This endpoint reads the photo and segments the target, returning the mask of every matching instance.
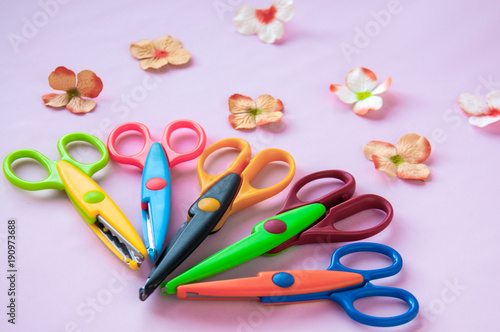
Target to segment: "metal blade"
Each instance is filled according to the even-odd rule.
[[[143,256],[138,249],[133,246],[130,242],[112,227],[108,221],[101,216],[97,214],[96,226],[100,229],[102,233],[124,257],[129,258],[137,262],[139,266],[145,258]]]

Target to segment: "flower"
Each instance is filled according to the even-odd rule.
[[[280,99],[276,99],[269,95],[260,95],[255,102],[249,97],[238,94],[233,94],[229,99],[228,103],[230,112],[232,113],[229,117],[229,121],[234,129],[251,129],[256,127],[256,125],[264,125],[264,124],[280,122],[283,115],[283,104]]]
[[[73,113],[86,113],[92,111],[96,106],[95,101],[83,98],[81,97],[96,98],[102,90],[103,86],[101,79],[93,72],[89,70],[84,70],[75,75],[74,72],[60,65],[48,76],[49,84],[53,89],[66,92],[61,94],[53,93],[47,94],[42,96],[43,101],[46,106],[55,107],[65,107]]]
[[[363,151],[366,157],[374,162],[375,168],[391,176],[398,176],[404,179],[416,179],[426,181],[430,173],[429,169],[423,162],[430,156],[431,148],[429,141],[425,137],[412,133],[403,135],[398,141],[397,148],[389,143],[377,141],[372,141],[363,146]]]
[[[383,83],[377,86],[377,76],[370,70],[363,67],[356,67],[348,72],[346,76],[346,85],[336,84],[330,84],[330,91],[336,94],[339,99],[345,103],[350,104],[355,103],[352,110],[358,115],[364,115],[371,110],[378,110],[382,107],[383,101],[381,97],[376,95],[386,91],[390,86],[392,82],[391,77],[387,78]]]
[[[486,96],[486,100],[468,93],[461,94],[458,100],[458,104],[465,113],[470,116],[469,123],[478,127],[483,127],[495,122],[500,121],[500,91],[492,91]]]
[[[168,35],[152,40],[146,39],[130,44],[130,53],[137,59],[139,60],[140,67],[144,70],[151,68],[158,69],[168,64],[177,65],[181,65],[186,63],[190,60],[191,56],[190,52],[182,48],[182,44],[179,40]]]
[[[267,9],[256,9],[248,5],[243,6],[237,10],[233,18],[233,21],[238,31],[242,34],[250,35],[257,34],[262,41],[268,43],[273,43],[278,39],[282,38],[284,34],[284,23],[292,18],[295,10],[293,0],[275,0],[271,6]]]

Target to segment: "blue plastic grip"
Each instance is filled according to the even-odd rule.
[[[143,204],[142,217],[143,234],[148,254],[151,261],[155,262],[158,255],[161,253],[168,228],[171,206],[171,185],[169,164],[164,150],[160,143],[156,142],[152,144],[146,160],[142,178],[142,186],[141,203]],[[152,228],[151,231],[154,239],[150,239],[148,228],[148,222],[147,218],[149,213]],[[145,210],[149,202],[150,211]]]
[[[365,281],[383,278],[395,275],[402,269],[403,263],[401,255],[391,247],[377,243],[364,242],[360,243],[354,243],[343,246],[336,250],[332,256],[331,263],[327,270],[331,270],[352,272],[361,274]],[[370,270],[363,270],[353,269],[346,267],[340,263],[340,258],[349,254],[357,252],[370,252],[379,253],[391,258],[392,262],[390,266],[378,269]]]
[[[329,299],[340,304],[350,318],[362,324],[381,327],[388,327],[401,325],[409,322],[415,318],[419,309],[419,305],[417,299],[410,293],[402,289],[396,288],[375,286],[371,283],[367,283],[361,288],[348,290],[331,294]],[[408,306],[408,310],[404,313],[400,315],[389,317],[377,317],[365,314],[356,309],[354,305],[355,301],[362,298],[375,297],[373,296],[398,298],[404,301]]]

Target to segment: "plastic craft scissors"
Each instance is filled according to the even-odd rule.
[[[108,138],[108,148],[112,159],[120,163],[135,166],[143,170],[141,200],[143,233],[148,255],[151,261],[155,262],[163,247],[163,243],[167,233],[170,215],[171,203],[171,190],[170,169],[178,164],[198,157],[205,147],[206,141],[205,133],[201,126],[195,122],[188,120],[178,120],[172,122],[165,127],[162,139],[157,142],[153,141],[147,127],[143,124],[135,122],[125,123],[114,128]],[[197,134],[198,138],[197,146],[192,151],[181,153],[174,151],[170,144],[170,139],[173,132],[179,129],[191,129]],[[144,144],[141,150],[137,154],[129,156],[120,154],[116,148],[116,141],[121,134],[132,131],[138,132],[144,137]]]
[[[144,301],[174,269],[178,267],[202,242],[207,236],[221,228],[229,216],[245,208],[275,195],[282,191],[291,181],[295,172],[295,164],[292,156],[283,150],[275,149],[267,149],[260,151],[252,160],[250,144],[244,140],[236,138],[229,138],[217,142],[208,147],[200,156],[198,160],[197,170],[201,191],[200,197],[192,205],[188,211],[188,220],[182,226],[162,253],[152,270],[144,286],[139,292],[140,299]],[[251,183],[256,176],[266,165],[275,161],[288,163],[289,171],[286,177],[278,183],[267,188],[259,189],[254,188]],[[231,148],[241,151],[227,170],[217,175],[208,175],[203,168],[206,158],[216,151],[225,148]]]
[[[138,234],[124,215],[109,197],[90,177],[95,173],[105,167],[109,158],[108,152],[105,144],[96,137],[86,133],[73,133],[63,136],[57,143],[58,150],[62,158],[58,161],[50,160],[38,151],[28,149],[18,150],[11,153],[4,159],[3,168],[5,175],[9,181],[18,187],[25,190],[33,190],[52,189],[65,190],[68,196],[89,226],[111,251],[132,269],[137,270],[144,259],[146,250]],[[17,160],[23,158],[34,159],[44,166],[49,175],[43,180],[36,182],[25,181],[14,174],[12,164]],[[102,156],[97,162],[89,164],[80,163],[72,158],[66,150],[67,144],[80,141],[89,143],[98,149]]]
[[[399,273],[403,265],[401,256],[397,251],[385,245],[373,243],[355,243],[342,246],[333,253],[330,266],[325,270],[294,270],[261,272],[255,277],[206,282],[180,286],[178,290],[177,297],[181,299],[208,300],[259,300],[263,304],[278,304],[295,303],[325,300],[330,300],[339,303],[349,316],[357,322],[368,325],[386,327],[405,324],[416,317],[419,307],[417,299],[410,293],[405,290],[397,288],[377,286],[370,283],[371,280],[389,277]],[[408,309],[405,313],[390,317],[379,317],[368,315],[359,311],[354,305],[355,300],[370,297],[389,297],[401,299],[408,305]],[[340,261],[341,257],[355,252],[373,252],[388,256],[393,261],[390,266],[372,270],[362,270],[352,269],[342,265]]]
[[[391,204],[382,197],[375,195],[362,195],[352,198],[355,188],[355,181],[352,175],[346,172],[338,170],[328,170],[307,175],[295,183],[288,194],[283,207],[275,216],[260,222],[254,227],[251,235],[209,257],[197,265],[167,283],[161,283],[161,293],[175,293],[178,286],[188,283],[196,282],[236,266],[265,253],[276,254],[292,246],[310,243],[341,242],[354,241],[370,237],[380,232],[388,226],[393,216],[393,210]],[[377,225],[368,229],[353,231],[341,231],[335,228],[335,223],[368,209],[378,209],[386,213],[385,218]],[[297,196],[299,190],[309,183],[322,178],[332,178],[341,180],[344,185],[310,202],[303,202]]]

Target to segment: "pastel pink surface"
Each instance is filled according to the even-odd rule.
[[[38,2],[4,2],[0,4],[2,61],[1,102],[3,118],[1,156],[20,148],[33,148],[54,159],[59,158],[55,142],[66,133],[86,131],[105,140],[112,129],[123,122],[144,122],[156,136],[173,120],[189,119],[201,124],[207,135],[207,145],[228,137],[242,137],[252,144],[253,153],[269,147],[284,149],[294,156],[298,168],[296,178],[324,169],[342,169],[356,176],[356,195],[372,193],[385,197],[394,206],[394,220],[388,228],[368,241],[384,243],[400,252],[405,262],[401,274],[379,284],[407,289],[418,298],[422,310],[413,322],[390,331],[454,331],[491,330],[495,325],[500,288],[494,283],[500,272],[497,204],[500,192],[498,144],[500,124],[474,128],[457,105],[458,95],[467,92],[484,98],[490,90],[500,90],[499,43],[491,42],[500,28],[497,2],[363,1],[352,2],[296,1],[295,16],[285,24],[285,37],[270,46],[257,37],[238,34],[231,17],[244,2],[223,0],[190,2],[82,1],[42,0]],[[127,269],[92,233],[63,192],[29,192],[18,189],[1,176],[0,259],[4,275],[7,269],[7,219],[17,219],[16,258],[18,272],[16,325],[9,324],[5,312],[0,320],[1,331],[135,331],[139,330],[206,331],[301,331],[305,328],[316,331],[363,331],[378,330],[352,322],[338,305],[328,302],[270,306],[249,302],[180,301],[173,296],[152,295],[145,303],[138,301],[138,289],[143,285],[152,265],[146,261],[138,272]],[[363,154],[361,146],[372,140],[392,142],[412,131],[431,140],[430,176],[426,183],[391,178],[376,170]],[[94,111],[82,116],[45,107],[40,96],[52,92],[46,77],[60,65],[78,72],[89,68],[101,78],[104,86]],[[297,246],[276,257],[261,257],[207,280],[250,277],[267,270],[326,269],[333,251],[342,244]],[[345,73],[358,65],[371,69],[381,80],[392,76],[392,86],[382,94],[383,108],[361,117],[329,91],[330,84],[344,84]],[[209,237],[173,275],[248,235],[256,222],[269,217],[279,209],[287,191],[232,216],[221,231]],[[265,93],[284,101],[283,122],[247,131],[234,131],[228,121],[227,99],[235,93],[256,97]],[[111,196],[142,236],[140,203],[141,171],[112,162],[93,178]],[[129,51],[129,43],[147,38],[154,39],[168,34],[178,39],[192,55],[190,64],[151,72],[142,71]],[[185,220],[186,211],[199,194],[195,160],[180,164],[172,170],[172,214],[167,241]],[[0,303],[6,313],[8,280],[0,277]],[[188,150],[196,145],[196,136],[180,135],[189,142],[179,143]],[[257,8],[269,8],[271,1],[258,0],[247,3]],[[82,159],[96,156],[82,152]],[[18,170],[29,178],[28,169]]]

